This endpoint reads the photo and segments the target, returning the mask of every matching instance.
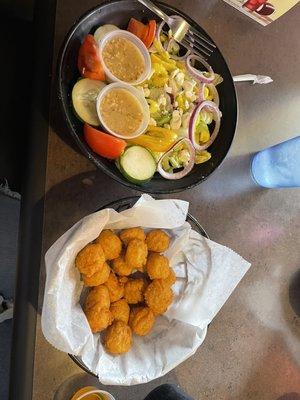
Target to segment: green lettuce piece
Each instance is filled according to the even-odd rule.
[[[199,114],[197,121],[198,123],[198,120],[201,121],[207,125],[211,124],[213,120],[213,113],[204,109],[202,109]]]
[[[153,117],[156,121],[158,126],[163,127],[164,125],[169,123],[172,117],[172,115],[168,113],[168,114],[157,116],[153,116]]]

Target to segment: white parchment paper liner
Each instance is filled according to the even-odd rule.
[[[155,200],[148,195],[143,195],[132,208],[119,213],[112,209],[106,209],[87,216],[73,226],[53,244],[46,254],[45,259],[47,275],[42,315],[42,330],[47,340],[59,350],[79,356],[90,370],[97,374],[101,383],[115,385],[130,385],[148,382],[164,375],[193,354],[204,340],[208,325],[226,301],[251,265],[233,251],[201,236],[185,221],[188,210],[188,203],[180,200]],[[142,225],[144,229],[153,228],[163,228],[172,238],[171,245],[166,253],[178,279],[174,285],[175,299],[165,315],[157,318],[152,332],[146,337],[134,336],[133,346],[129,352],[121,356],[113,356],[105,352],[99,334],[92,334],[79,302],[81,292],[83,287],[79,273],[74,266],[75,255],[88,243],[96,238],[103,228],[120,229]]]

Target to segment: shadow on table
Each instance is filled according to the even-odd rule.
[[[275,400],[300,400],[300,393],[297,393],[293,392],[291,393],[287,393],[281,396],[277,399]]]
[[[156,379],[148,383],[140,385],[126,386],[116,386],[104,385],[100,383],[98,379],[87,374],[81,373],[74,375],[67,380],[59,387],[54,396],[53,400],[63,400],[70,399],[72,395],[81,388],[88,386],[95,386],[95,387],[106,391],[110,393],[118,400],[126,399],[143,400],[147,394],[157,387],[162,384],[167,383],[178,385],[178,381],[175,373],[176,372],[172,371],[161,378]]]
[[[278,332],[274,332],[273,337],[270,337],[270,341],[264,350],[265,354],[257,355],[255,364],[253,366],[253,371],[249,373],[248,379],[242,391],[236,396],[232,397],[232,400],[257,399],[284,400],[300,400],[300,391],[299,370],[296,359],[293,359],[292,355],[286,345],[284,336]]]
[[[59,137],[66,144],[79,154],[82,154],[82,152],[72,136],[70,132],[70,129],[66,122],[60,101],[58,97],[58,93],[57,76],[54,81],[53,90],[52,100],[50,110],[50,115],[49,122],[52,129]]]
[[[109,202],[123,198],[143,194],[141,192],[127,188],[109,177],[97,168],[73,176],[50,188],[46,194],[46,207],[45,226],[46,246],[50,246],[55,240],[81,218],[97,210]],[[214,212],[223,214],[227,207],[232,206],[232,202],[247,202],[247,197],[261,190],[253,182],[250,176],[249,167],[251,155],[228,158],[212,176],[195,188],[178,193],[162,196],[152,195],[156,197],[187,199],[190,203],[190,210],[193,215],[200,219],[203,210],[210,212],[214,207]],[[237,216],[232,216],[237,220]]]
[[[299,318],[300,316],[300,268],[291,278],[289,288],[289,301],[292,308],[295,313]]]
[[[250,171],[250,165],[253,154],[244,154],[246,155],[234,156],[225,159],[221,166],[205,181],[194,190],[183,193],[182,198],[187,198],[190,203],[190,210],[191,214],[197,216],[200,222],[207,231],[212,240],[216,240],[223,244],[229,245],[229,242],[226,243],[222,242],[223,237],[231,238],[227,237],[230,230],[233,234],[238,229],[247,229],[245,224],[243,228],[243,222],[247,216],[249,207],[253,207],[258,203],[265,194],[267,192],[253,182]]]
[[[82,218],[98,210],[112,201],[131,196],[141,195],[142,193],[125,187],[112,179],[99,170],[92,170],[78,174],[68,179],[63,181],[49,189],[46,195],[45,234],[44,232],[45,240],[44,244],[48,247],[61,235],[74,224]]]
[[[299,318],[300,314],[300,269],[290,277],[289,281],[289,285],[286,291],[282,292],[281,301],[282,306],[283,316],[293,336],[297,337],[300,341],[300,326],[299,322],[300,322]],[[299,380],[300,378],[300,372],[299,374]]]
[[[226,158],[221,165],[199,188],[199,199],[201,203],[205,202],[209,203],[214,202],[219,205],[221,205],[233,199],[240,200],[252,193],[257,193],[262,190],[253,180],[251,176],[251,163],[254,153],[247,154],[229,157]]]

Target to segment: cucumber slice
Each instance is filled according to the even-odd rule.
[[[156,171],[157,165],[155,160],[150,151],[143,147],[139,146],[132,146],[128,147],[120,158],[120,168],[121,172],[127,180],[133,183],[138,184],[143,184],[149,181],[153,176]]]
[[[91,125],[98,126],[100,123],[97,113],[96,108],[96,100],[98,95],[100,91],[106,84],[101,81],[84,78],[77,81],[73,88],[72,93],[72,102],[75,114],[80,120],[87,123]]]
[[[117,30],[119,30],[120,29],[116,26],[111,24],[106,24],[102,26],[98,27],[94,34],[94,38],[98,44],[103,37],[103,36],[110,32]]]

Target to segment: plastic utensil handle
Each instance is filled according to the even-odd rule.
[[[257,75],[249,74],[246,74],[242,75],[234,76],[233,79],[234,82],[241,82],[252,81],[254,85],[256,83],[262,84],[265,84],[273,82],[272,78],[271,78],[268,76]]]
[[[241,75],[233,76],[233,81],[236,82],[253,81],[255,80],[254,75],[250,74],[244,74],[246,75]]]
[[[139,2],[145,6],[150,10],[157,15],[164,21],[167,23],[169,22],[169,16],[163,12],[160,8],[158,8],[155,4],[148,0],[138,0]]]

